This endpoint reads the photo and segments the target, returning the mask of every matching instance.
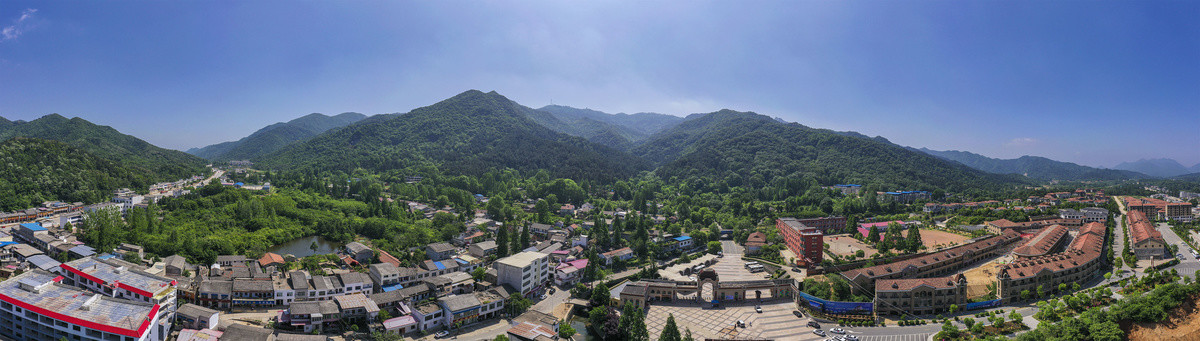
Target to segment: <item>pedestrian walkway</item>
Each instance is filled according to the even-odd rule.
[[[927,341],[934,333],[919,333],[917,334],[891,335],[869,336],[859,336],[860,341]]]

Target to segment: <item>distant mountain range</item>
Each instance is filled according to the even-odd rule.
[[[494,92],[485,93],[471,90],[429,106],[415,109],[407,113],[376,119],[334,130],[261,157],[255,161],[266,167],[281,169],[332,169],[349,171],[359,168],[378,171],[433,164],[453,173],[473,175],[481,174],[489,170],[509,168],[530,174],[544,170],[556,176],[578,179],[611,180],[629,177],[647,168],[647,163],[622,151],[577,137],[557,132],[536,122],[535,117],[545,120],[545,115],[535,110],[518,104]],[[583,130],[565,125],[559,129]]]
[[[187,153],[214,161],[245,160],[252,159],[275,151],[292,144],[310,139],[331,129],[343,127],[362,120],[368,116],[358,113],[349,112],[333,116],[329,116],[317,113],[310,114],[287,122],[280,122],[265,127],[239,140],[220,143],[200,148],[188,149]]]
[[[158,181],[176,180],[194,175],[202,174],[206,163],[203,159],[178,151],[161,148],[107,126],[100,126],[78,117],[69,119],[57,114],[50,114],[32,121],[10,121],[0,117],[0,142],[16,137],[26,137],[58,141],[131,170],[143,173],[146,178]]]
[[[1038,180],[1063,180],[1070,181],[1093,180],[1118,180],[1151,178],[1147,174],[1126,170],[1101,169],[1034,156],[1024,156],[1014,159],[999,159],[962,151],[938,151],[925,148],[911,149],[929,154],[940,158],[960,163],[975,169],[998,174],[1021,174]]]
[[[370,118],[292,145],[254,159],[262,166],[279,169],[356,169],[385,170],[432,164],[454,173],[479,174],[490,169],[509,168],[524,172],[546,170],[555,175],[580,179],[622,179],[643,171],[654,171],[664,177],[696,177],[736,185],[763,186],[777,177],[809,177],[829,181],[876,184],[882,189],[933,189],[962,190],[970,187],[1028,183],[1020,177],[990,174],[891,144],[884,139],[862,139],[827,130],[815,129],[757,114],[726,110],[683,117],[649,113],[613,114],[561,106],[549,106],[535,110],[516,103],[495,92],[486,93],[472,90],[435,104],[406,113]]]
[[[1133,162],[1124,162],[1117,165],[1113,168],[1125,170],[1134,171],[1158,177],[1171,177],[1193,173],[1200,173],[1200,163],[1196,164],[1191,167],[1185,167],[1176,160],[1164,158],[1158,159],[1143,159]]]

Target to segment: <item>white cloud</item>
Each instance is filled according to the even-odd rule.
[[[1020,138],[1015,138],[1003,144],[1007,147],[1018,147],[1016,148],[1025,147],[1029,147],[1034,146],[1040,143],[1040,140],[1034,138],[1028,137],[1018,137]]]
[[[12,25],[0,29],[0,41],[5,41],[15,39],[27,31],[32,27],[32,20],[37,9],[28,8],[24,10],[18,18],[14,20]]]

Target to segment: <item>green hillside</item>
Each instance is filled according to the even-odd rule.
[[[113,191],[120,188],[145,188],[156,181],[150,175],[137,169],[123,166],[115,162],[95,156],[87,152],[58,141],[17,137],[0,143],[0,159],[4,160],[0,165],[0,210],[9,211],[34,207],[48,200],[94,202],[107,201]]]
[[[623,152],[554,131],[530,119],[533,109],[522,106],[494,92],[487,93],[471,90],[430,106],[415,109],[408,113],[353,125],[323,134],[307,141],[290,146],[256,160],[261,166],[278,169],[324,169],[350,171],[359,168],[378,171],[427,164],[435,164],[450,172],[462,174],[481,174],[490,169],[512,168],[524,172],[534,172],[544,169],[556,176],[580,179],[612,179],[628,177],[647,167],[644,162]]]
[[[263,128],[244,138],[234,141],[220,143],[201,148],[190,149],[188,153],[207,159],[220,161],[252,159],[275,151],[292,144],[310,139],[331,129],[347,126],[362,120],[367,116],[357,113],[345,113],[334,116],[329,116],[317,113],[313,113],[287,122],[276,123]]]
[[[99,126],[80,118],[68,119],[57,114],[51,114],[29,122],[20,121],[0,123],[0,142],[15,137],[27,137],[59,141],[132,170],[143,173],[149,178],[161,181],[176,180],[204,173],[205,160],[179,151],[160,148],[130,135],[126,135],[108,126]]]
[[[998,159],[963,151],[938,151],[922,148],[917,150],[944,159],[960,163],[972,168],[991,173],[1002,174],[1021,174],[1038,180],[1063,180],[1070,181],[1093,180],[1120,180],[1149,178],[1148,175],[1126,170],[1102,169],[1078,165],[1073,163],[1057,161],[1043,157],[1025,156],[1015,159]]]
[[[795,123],[787,124],[753,113],[725,110],[697,116],[672,128],[656,134],[632,150],[633,154],[656,161],[659,166],[657,173],[663,177],[697,177],[724,181],[730,185],[760,186],[779,177],[812,177],[821,181],[880,185],[881,189],[908,190],[936,190],[959,191],[971,188],[1006,186],[1021,183],[1021,177],[988,174],[954,163],[887,143],[806,127]]]

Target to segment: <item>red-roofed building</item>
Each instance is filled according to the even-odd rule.
[[[1095,221],[1080,229],[1080,233],[1064,251],[1036,257],[1022,258],[1001,268],[997,276],[999,297],[1006,303],[1021,297],[1021,293],[1027,291],[1032,295],[1036,295],[1037,288],[1042,287],[1044,292],[1056,292],[1060,284],[1084,283],[1100,275],[1105,261],[1103,255],[1105,243],[1106,227],[1102,224]]]
[[[401,267],[400,261],[395,257],[386,252],[381,249],[379,253],[380,262],[385,263],[391,264],[397,267]]]
[[[823,259],[823,235],[818,229],[808,227],[801,223],[796,218],[779,218],[776,225],[780,235],[784,237],[785,243],[788,247],[798,258],[797,265],[808,267],[812,267],[820,264]]]
[[[1134,253],[1138,259],[1164,259],[1167,254],[1165,240],[1153,224],[1142,211],[1130,210],[1128,213],[1128,225],[1131,237],[1130,244]]]
[[[272,266],[279,266],[284,265],[285,261],[283,257],[275,253],[267,252],[258,260],[259,265],[264,268]]]
[[[1139,211],[1143,213],[1146,218],[1154,220],[1169,220],[1190,221],[1194,218],[1191,213],[1192,204],[1184,202],[1180,203],[1175,203],[1153,198],[1141,198],[1125,197],[1126,208],[1130,211]]]
[[[887,314],[898,315],[930,315],[937,314],[947,311],[950,305],[964,305],[967,301],[967,282],[965,276],[959,274],[952,276],[928,278],[879,280],[875,282],[875,297],[874,304],[876,314],[883,315]]]
[[[1065,241],[1064,237],[1067,235],[1067,228],[1061,225],[1053,225],[1043,229],[1023,245],[1014,249],[1012,253],[1016,256],[1021,257],[1033,257],[1045,255],[1053,251]]]

